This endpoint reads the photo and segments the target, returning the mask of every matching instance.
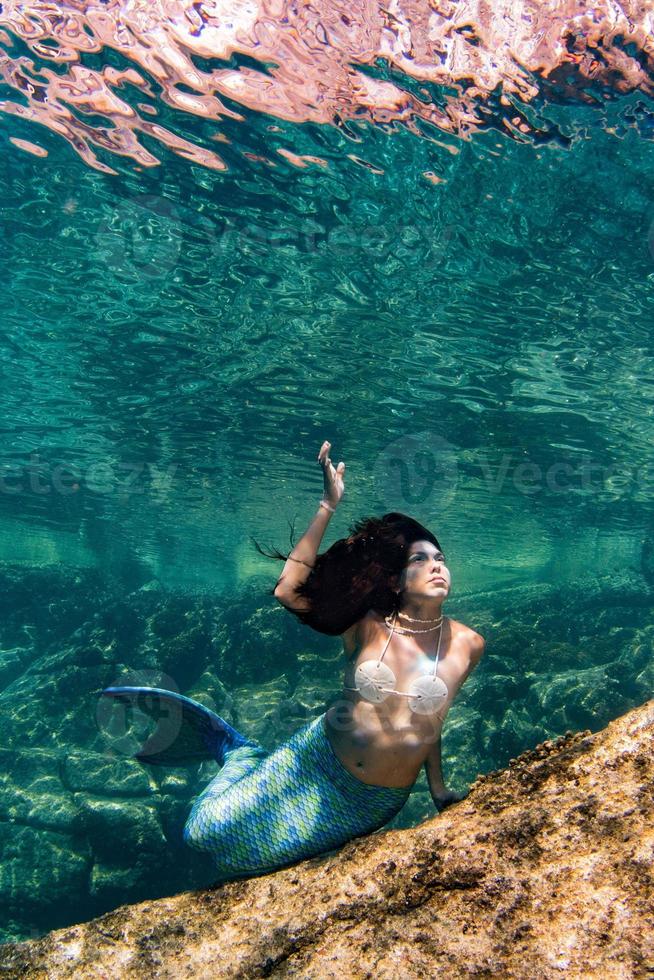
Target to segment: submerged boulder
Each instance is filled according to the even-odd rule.
[[[521,978],[626,978],[651,976],[654,971],[654,757],[654,700],[594,734],[582,733],[543,743],[512,761],[507,769],[478,779],[467,799],[411,830],[380,832],[350,844],[332,855],[307,861],[271,875],[121,908],[86,924],[51,933],[38,940],[0,947],[0,968],[4,977],[261,977],[265,976],[415,978],[463,976]]]

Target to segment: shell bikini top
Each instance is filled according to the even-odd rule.
[[[442,621],[439,631],[439,639],[433,671],[422,675],[413,680],[407,692],[395,691],[396,678],[392,669],[382,662],[397,625],[397,612],[387,641],[381,656],[377,661],[370,659],[360,663],[355,672],[355,688],[345,687],[348,691],[358,692],[362,698],[370,703],[378,704],[386,700],[390,693],[408,697],[408,706],[413,713],[425,715],[434,713],[448,697],[448,688],[441,678],[436,676],[440,652],[442,633]]]

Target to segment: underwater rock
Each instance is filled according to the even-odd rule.
[[[99,691],[114,683],[170,685],[212,707],[246,735],[273,749],[339,696],[344,660],[339,638],[322,636],[301,625],[266,594],[267,582],[239,596],[177,596],[156,588],[125,594],[108,579],[88,570],[0,568],[0,647],[9,666],[0,695],[0,834],[10,843],[24,826],[32,846],[2,847],[0,938],[13,940],[77,921],[81,914],[94,917],[123,902],[154,898],[211,883],[211,870],[204,858],[184,846],[181,832],[192,801],[218,770],[215,762],[176,770],[141,766],[130,757],[141,743],[139,719],[110,707]],[[624,710],[651,697],[654,690],[652,598],[643,581],[630,580],[546,591],[530,586],[475,597],[475,624],[487,639],[487,652],[449,712],[443,740],[444,768],[449,787],[463,793],[478,772],[499,768],[528,747],[569,729],[598,728]],[[389,827],[410,827],[435,813],[423,769],[409,800]],[[453,599],[451,614],[469,621],[470,596]],[[71,855],[71,875],[51,869]],[[166,677],[165,663],[175,671]]]
[[[641,673],[637,675],[636,682],[639,686],[643,694],[652,694],[654,691],[654,658],[646,666]]]
[[[243,652],[243,623],[253,614],[260,627],[267,616],[268,633],[257,641],[269,665],[289,645],[285,633],[298,627],[271,598],[264,614],[255,610],[265,590],[217,604],[213,596],[175,596],[156,588],[127,594],[101,574],[82,569],[77,576],[65,568],[28,570],[0,565],[0,834],[3,844],[0,860],[0,939],[11,939],[76,921],[80,907],[90,916],[100,914],[127,896],[133,901],[211,882],[211,875],[201,858],[183,847],[182,830],[192,800],[217,770],[209,765],[176,771],[144,768],[130,757],[139,745],[138,720],[109,714],[99,691],[121,681],[177,687],[220,711],[229,721],[238,722],[237,704],[225,678],[238,672],[243,684],[271,685],[286,693],[286,683],[279,680],[279,666],[266,668],[250,649],[256,634],[249,633],[249,651]],[[274,697],[265,728],[270,747],[291,732],[275,730]],[[255,703],[246,709],[245,733],[250,720],[261,724]],[[147,854],[150,860],[135,868],[140,854]],[[295,657],[284,654],[284,662],[292,665]],[[68,854],[71,874],[64,873]]]
[[[532,713],[545,717],[551,717],[560,731],[597,723],[599,721],[606,723],[615,713],[622,713],[628,706],[627,700],[621,695],[619,683],[610,676],[606,666],[601,665],[581,670],[545,675],[533,682],[529,698],[535,700],[539,707]]]
[[[151,791],[147,770],[137,762],[129,758],[109,759],[97,753],[72,752],[65,757],[63,765],[64,781],[71,791],[82,791],[103,796],[147,796]]]
[[[285,673],[268,681],[255,684],[242,685],[233,689],[235,726],[269,750],[281,741],[279,733],[279,706],[288,693],[288,683]]]
[[[33,656],[33,651],[31,647],[16,647],[12,649],[0,649],[0,690],[6,688],[14,679],[20,675],[25,666]]]
[[[40,922],[43,903],[42,896],[43,891],[56,897],[59,908],[65,908],[69,903],[74,902],[82,891],[86,888],[91,861],[87,848],[76,848],[72,838],[67,835],[46,830],[42,827],[30,827],[22,825],[17,819],[0,820],[0,853],[3,859],[0,863],[0,907],[6,910],[10,909],[24,921]],[[59,915],[56,906],[50,910],[50,920],[66,921],[65,915]],[[20,868],[20,876],[15,874]]]
[[[96,843],[96,851],[99,855],[106,849],[108,859],[115,851],[119,840],[124,853],[140,854],[144,851],[160,851],[167,845],[155,808],[136,801],[96,799],[85,796],[80,799],[81,817],[85,828],[93,832]],[[104,840],[105,848],[101,847]]]
[[[38,940],[0,947],[0,968],[5,978],[172,977],[397,977],[501,976],[505,978],[569,978],[646,977],[654,971],[653,875],[654,843],[654,700],[593,735],[586,732],[543,743],[512,762],[508,769],[478,779],[467,799],[417,827],[402,831],[380,832],[345,846],[341,851],[266,876],[122,908],[86,924],[53,932]]]

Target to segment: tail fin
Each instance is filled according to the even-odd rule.
[[[146,687],[111,687],[102,691],[103,695],[140,710],[157,722],[156,728],[135,756],[140,762],[152,765],[179,766],[214,758],[222,765],[225,759],[225,753],[240,746],[257,746],[257,743],[246,738],[215,713],[192,699],[170,691]]]

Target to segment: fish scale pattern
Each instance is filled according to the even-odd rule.
[[[286,742],[270,753],[259,746],[244,746],[226,752],[224,767],[195,802],[184,830],[184,839],[191,846],[211,855],[223,880],[261,874],[337,848],[353,838],[373,832],[388,822],[403,807],[413,787],[395,788],[369,785],[356,778],[344,767],[334,752],[324,730],[324,713],[301,728]]]

